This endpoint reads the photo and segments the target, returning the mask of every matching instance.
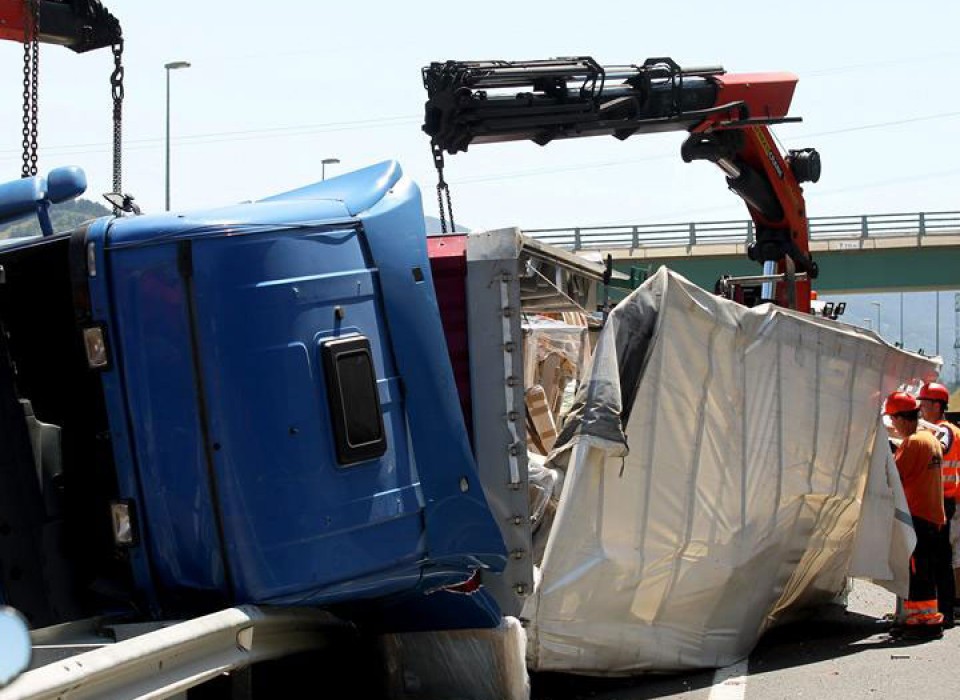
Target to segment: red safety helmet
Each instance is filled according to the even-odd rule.
[[[946,405],[949,401],[949,390],[943,385],[938,383],[930,382],[923,385],[917,398],[924,401],[924,399],[943,402]]]
[[[919,409],[919,405],[916,398],[910,394],[902,391],[897,391],[889,395],[885,401],[884,412],[885,415],[893,415],[906,412],[915,411]]]

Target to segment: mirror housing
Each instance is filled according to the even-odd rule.
[[[72,166],[53,169],[46,177],[40,176],[27,177],[7,183],[0,183],[0,224],[7,224],[31,215],[36,216],[43,236],[49,236],[54,234],[50,218],[49,209],[50,205],[76,198],[84,192],[87,186],[86,177],[83,170],[77,167]]]
[[[0,689],[14,680],[29,667],[32,656],[32,644],[28,626],[24,618],[16,609],[6,606],[0,606],[0,647],[3,651],[0,655]]]

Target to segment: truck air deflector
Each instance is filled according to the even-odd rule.
[[[425,512],[429,553],[432,558],[475,556],[478,564],[501,571],[506,559],[505,545],[484,496],[463,420],[455,381],[447,350],[427,253],[421,199],[418,187],[410,180],[404,178],[397,181],[376,205],[359,215],[373,260],[379,272],[384,307],[397,366],[404,383],[412,442],[421,484],[426,500]],[[410,271],[419,267],[423,279],[419,281]]]
[[[398,163],[394,161],[386,161],[301,188],[260,200],[262,202],[309,200],[335,200],[341,202],[350,215],[354,216],[367,210],[383,199],[387,193],[401,178],[402,172]]]

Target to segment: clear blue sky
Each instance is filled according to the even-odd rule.
[[[960,338],[957,334],[958,306],[958,291],[932,292],[841,295],[830,295],[829,300],[847,302],[847,308],[840,320],[850,324],[874,330],[878,329],[882,337],[890,343],[902,343],[908,350],[921,351],[927,355],[941,355],[944,364],[941,375],[946,382],[952,385],[960,383],[956,381],[958,372],[957,361],[960,357],[953,345]]]
[[[698,1],[682,3],[488,1],[481,5],[412,1],[401,3],[251,3],[103,0],[124,27],[126,76],[124,186],[148,212],[163,208],[165,62],[186,59],[193,67],[171,74],[173,208],[192,208],[255,199],[321,179],[320,159],[340,158],[327,175],[394,158],[422,185],[426,214],[436,215],[435,178],[426,137],[420,129],[425,94],[419,70],[430,61],[496,59],[518,60],[589,54],[603,64],[639,63],[651,56],[670,56],[682,65],[720,64],[731,72],[791,71],[800,79],[792,110],[804,122],[774,127],[783,148],[816,146],[823,159],[823,177],[806,188],[809,215],[959,210],[960,173],[955,135],[960,119],[960,91],[956,87],[960,4],[938,1],[850,3],[816,0],[798,3],[742,2],[727,6]],[[446,159],[458,223],[475,228],[564,226],[745,218],[743,203],[726,189],[721,173],[708,163],[683,164],[679,156],[680,134],[635,137],[623,142],[607,137],[553,143],[545,148],[529,143],[485,145]],[[44,45],[41,58],[41,171],[62,164],[82,165],[89,175],[91,199],[111,189],[109,50],[79,56],[59,47]],[[21,46],[0,43],[0,90],[7,91],[9,108],[1,113],[0,165],[13,180],[20,172]],[[952,342],[953,326],[941,330]]]

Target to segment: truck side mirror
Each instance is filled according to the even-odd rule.
[[[47,174],[47,197],[53,203],[59,203],[76,198],[86,191],[87,183],[85,172],[77,166],[55,168]]]
[[[0,688],[9,684],[28,668],[32,657],[32,644],[28,627],[23,617],[13,608],[5,606],[0,606],[0,661]]]

